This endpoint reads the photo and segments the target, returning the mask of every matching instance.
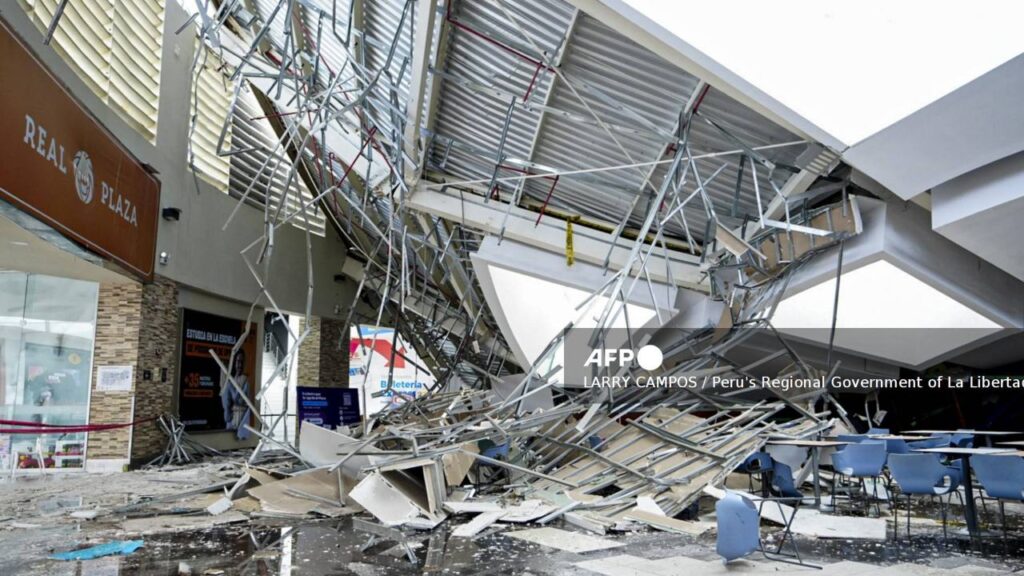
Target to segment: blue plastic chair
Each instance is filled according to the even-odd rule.
[[[971,458],[971,463],[977,477],[988,497],[994,498],[999,502],[999,506],[1004,538],[1006,537],[1006,526],[1004,504],[1004,500],[1024,501],[1024,458],[1011,455],[976,455]]]
[[[772,465],[771,456],[767,453],[762,451],[750,455],[738,468],[742,473],[759,473],[771,469]]]
[[[858,443],[869,439],[866,435],[860,434],[837,434],[837,440],[841,442]]]
[[[489,439],[479,440],[477,444],[481,455],[490,458],[498,460],[507,460],[509,456],[510,446],[508,442],[498,444]],[[503,467],[487,463],[481,461],[479,465],[481,472],[485,471],[488,478],[493,479],[499,477],[499,474],[507,474],[507,470]]]
[[[832,454],[833,466],[836,471],[845,476],[859,478],[876,477],[880,475],[886,461],[886,443],[879,441],[864,441],[860,443],[847,445],[845,449]]]
[[[974,441],[974,435],[971,433],[961,433],[960,432],[949,435],[949,445],[953,447],[968,448],[973,447]]]
[[[716,503],[717,531],[716,551],[723,559],[724,563],[749,555],[760,548],[759,513],[753,502],[733,492],[729,492]]]
[[[903,494],[907,495],[907,534],[909,539],[910,532],[911,496],[916,495],[939,497],[942,513],[944,539],[947,535],[946,523],[949,503],[940,497],[947,495],[951,498],[960,484],[961,474],[957,469],[943,465],[935,455],[929,454],[890,454],[888,461],[889,472]],[[894,534],[898,523],[898,510],[894,505]]]
[[[887,455],[900,454],[906,454],[911,452],[911,448],[908,443],[908,442],[902,439],[886,439],[885,442]]]
[[[858,479],[866,501],[867,493],[865,478],[877,478],[882,475],[882,471],[886,463],[887,455],[885,442],[868,440],[855,444],[847,445],[843,450],[833,453],[832,460],[834,471],[832,493],[835,500],[836,476],[842,476]],[[878,506],[877,481],[873,485],[873,491],[876,508],[880,515],[880,510]]]
[[[911,450],[942,447],[950,445],[950,439],[949,435],[937,435],[924,440],[911,441],[907,443]]]
[[[877,428],[871,427],[873,428],[869,428],[866,434],[871,435],[877,435],[890,434],[890,428]]]
[[[783,497],[792,498],[803,498],[803,495],[795,486],[792,469],[786,464],[779,462],[774,462],[771,484],[772,488]]]
[[[940,435],[934,435],[930,438],[923,440],[907,442],[911,452],[921,449],[945,447],[952,445],[949,433]],[[962,469],[962,462],[959,460],[950,461],[948,457],[942,455],[936,454],[936,456],[943,465],[954,468],[961,479],[963,478]]]
[[[508,443],[498,444],[492,444],[493,445],[482,448],[480,453],[484,456],[493,459],[508,458],[509,454],[509,449],[510,447]]]
[[[764,480],[766,474],[772,471],[773,467],[773,462],[769,454],[763,451],[751,454],[743,463],[736,468],[738,472],[748,475],[748,487],[750,492],[753,493],[753,477],[756,473],[762,476],[762,492],[767,490]]]

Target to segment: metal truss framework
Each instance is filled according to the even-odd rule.
[[[264,231],[240,253],[261,291],[250,307],[250,322],[260,307],[284,317],[268,286],[277,230],[321,208],[362,268],[346,324],[390,324],[416,347],[437,378],[437,390],[369,421],[360,433],[370,442],[410,445],[415,453],[443,454],[479,439],[532,441],[541,436],[547,443],[533,451],[524,448],[524,467],[542,491],[558,485],[594,490],[615,486],[618,491],[593,507],[617,513],[624,498],[651,490],[658,496],[702,475],[718,475],[750,450],[722,436],[746,430],[753,437],[778,428],[766,421],[787,407],[801,418],[800,434],[809,434],[825,424],[827,415],[812,408],[828,391],[789,397],[774,393],[756,402],[711,389],[665,391],[584,389],[550,379],[561,336],[552,341],[534,365],[517,367],[477,284],[470,258],[488,229],[470,220],[438,217],[409,207],[418,189],[494,204],[506,215],[496,234],[501,239],[511,210],[530,210],[541,219],[579,217],[579,224],[612,231],[604,264],[609,280],[579,307],[579,316],[597,318],[594,345],[625,315],[625,303],[636,290],[653,290],[650,270],[666,270],[673,285],[669,260],[684,252],[702,291],[724,304],[728,318],[718,329],[681,334],[665,355],[673,360],[665,376],[748,375],[766,361],[789,356],[788,374],[811,378],[825,375],[800,359],[779,335],[779,352],[750,366],[733,365],[724,353],[745,340],[748,326],[766,328],[791,273],[809,258],[859,232],[856,200],[846,195],[846,181],[833,175],[836,156],[819,145],[798,138],[771,142],[751,136],[755,129],[731,125],[707,105],[716,90],[699,79],[660,113],[670,124],[628,104],[584,73],[573,51],[586,15],[556,1],[531,3],[451,0],[194,0],[194,17],[177,33],[198,35],[202,42],[192,66],[197,75],[207,53],[217,53],[236,98],[245,83],[256,91],[280,138],[244,194],[256,193],[265,172],[303,181],[316,196],[295,209],[265,207]],[[447,101],[448,89],[505,105],[487,138],[471,142],[444,120],[460,102]],[[612,162],[595,163],[567,156],[558,166],[536,156],[565,124],[583,130]],[[468,408],[472,397],[503,375],[526,372],[509,398],[483,408]],[[560,404],[540,416],[524,414],[523,399],[553,389]],[[556,39],[527,18],[532,7],[540,19],[555,9],[570,14]],[[254,427],[264,449],[296,450],[273,439],[281,419]],[[465,64],[477,57],[490,57],[514,71],[473,70]],[[264,381],[273,383],[309,333],[291,334],[297,343]],[[307,229],[306,317],[310,316],[314,287]],[[719,415],[696,424],[681,415],[712,409]],[[656,143],[654,155],[639,156],[635,140]],[[557,427],[580,410],[590,414],[570,429]],[[589,443],[597,435],[605,445],[622,439],[613,451],[599,451]],[[625,448],[640,439],[652,444],[638,456]],[[670,511],[689,503],[685,497],[664,503]],[[631,464],[642,456],[655,458],[639,471]],[[342,157],[338,141],[348,142],[349,157]],[[639,411],[626,428],[616,421]],[[220,147],[218,153],[228,157],[241,151]],[[614,456],[618,449],[632,454],[626,461]],[[513,138],[528,142],[523,156]],[[382,164],[387,176],[372,176]],[[654,414],[670,406],[674,415]],[[59,8],[50,29],[59,25]]]

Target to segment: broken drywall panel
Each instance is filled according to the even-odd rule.
[[[723,574],[769,574],[775,576],[796,576],[813,573],[808,567],[790,566],[776,562],[747,559],[726,564],[716,560],[702,560],[685,556],[677,556],[652,560],[630,555],[618,555],[603,558],[574,563],[576,567],[607,576],[677,576]],[[839,576],[872,576],[888,568],[859,563],[846,561],[824,566],[823,574]],[[918,572],[908,571],[906,575],[926,573],[927,569],[921,566],[915,566]],[[953,572],[946,573],[953,576]]]
[[[530,522],[553,512],[556,508],[537,499],[525,500],[519,504],[511,507],[506,508],[505,513],[501,519],[502,522],[515,523],[523,523]]]
[[[618,555],[575,563],[574,566],[593,572],[610,576],[650,576],[650,572],[642,570],[651,562],[645,558],[629,555]]]
[[[526,376],[523,372],[491,380],[492,390],[494,394],[494,405],[499,404],[504,401],[514,392]],[[537,410],[551,410],[554,406],[552,388],[544,388],[522,399],[521,412],[526,413],[531,413]]]
[[[171,532],[179,532],[203,530],[223,525],[248,521],[248,517],[237,511],[231,511],[215,516],[203,515],[199,516],[191,515],[173,515],[138,518],[125,520],[122,524],[122,532],[131,535],[144,535]]]
[[[641,565],[637,565],[639,569],[652,576],[685,576],[693,574],[705,575],[768,574],[775,576],[795,576],[805,574],[811,570],[806,567],[789,566],[771,561],[755,561],[751,558],[738,559],[727,563],[717,560],[704,560],[683,556],[671,557],[648,561]]]
[[[715,574],[734,575],[738,573],[755,574],[761,573],[776,576],[795,576],[779,567],[779,563],[773,562],[755,562],[749,558],[733,561],[726,564],[719,560],[703,560],[682,556],[671,557],[648,561],[638,567],[653,576],[685,576],[693,574],[698,574],[702,576]],[[794,567],[795,570],[809,570],[803,567]]]
[[[326,515],[334,515],[343,505],[343,496],[339,485],[338,472],[331,472],[325,469],[317,469],[249,489],[249,495],[258,499],[261,503],[263,512],[288,515],[303,515],[313,512],[322,512]]]
[[[455,528],[451,533],[452,537],[469,538],[475,536],[485,529],[494,524],[506,513],[502,510],[484,512],[476,516],[471,520]]]
[[[584,415],[575,426],[576,431],[581,432],[585,431],[593,418],[596,415],[602,404],[600,403],[592,403]]]
[[[447,495],[447,487],[442,463],[440,459],[436,459],[429,464],[422,466],[422,473],[424,481],[424,486],[428,499],[427,511],[430,516],[444,515],[442,507]]]
[[[226,497],[220,497],[206,508],[207,512],[212,515],[218,515],[223,513],[232,508],[232,500]]]
[[[810,508],[799,508],[791,526],[792,532],[809,537],[853,539],[864,539],[882,541],[886,540],[886,518],[871,518],[825,514]],[[777,524],[785,524],[785,519],[790,517],[792,509],[784,505],[781,512],[776,503],[766,502],[762,509],[762,517]]]
[[[447,515],[441,514],[429,517],[419,516],[404,523],[403,527],[411,528],[417,530],[432,530],[447,519]]]
[[[724,226],[716,219],[716,225],[715,240],[721,244],[721,246],[737,257],[741,257],[749,252],[755,255],[762,260],[766,260],[767,257],[740,237],[733,233],[728,227]]]
[[[574,526],[599,534],[605,534],[614,523],[602,518],[586,513],[569,512],[563,515],[565,521]]]
[[[372,472],[351,490],[349,496],[386,526],[397,526],[405,523],[417,517],[420,513],[420,508],[378,472]]]
[[[455,514],[472,513],[478,513],[504,511],[504,507],[496,501],[449,501],[444,502],[444,508]]]
[[[441,459],[446,483],[450,487],[460,486],[472,467],[475,461],[475,454],[479,452],[479,448],[475,442],[462,445],[461,448],[466,452],[455,452],[442,455]]]
[[[245,471],[251,479],[261,485],[271,483],[276,481],[282,479],[267,472],[251,467],[246,467]]]
[[[503,535],[561,550],[577,553],[582,553],[619,547],[625,544],[608,539],[602,538],[576,532],[572,532],[551,527],[542,527],[542,528],[520,530],[504,533]]]
[[[346,476],[358,479],[363,468],[377,464],[379,459],[362,454],[379,452],[379,450],[371,445],[363,446],[364,442],[340,433],[316,425],[303,420],[300,427],[299,446],[300,455],[303,459],[317,467],[333,465],[352,453],[357,451],[361,454],[349,457],[342,467]]]
[[[659,530],[677,533],[692,536],[699,536],[703,534],[713,527],[713,524],[705,522],[684,521],[668,517],[663,514],[653,514],[644,510],[634,509],[629,511],[625,514],[625,518],[629,520],[637,521]]]
[[[85,520],[91,520],[95,519],[98,515],[100,511],[95,509],[90,510],[79,510],[70,512],[69,516],[76,519]]]
[[[428,516],[435,516],[442,513],[442,506],[447,496],[442,467],[439,458],[422,458],[413,460],[407,460],[383,466],[378,469],[379,473],[388,480],[390,484],[400,491]]]
[[[655,515],[665,517],[665,512],[661,509],[653,498],[649,496],[638,496],[636,499],[636,510]]]

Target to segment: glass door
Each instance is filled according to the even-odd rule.
[[[96,318],[98,287],[96,283],[14,271],[0,271],[0,413],[3,419],[38,425],[82,425],[87,424]],[[85,433],[49,434],[27,433],[0,437],[0,467],[25,469],[38,468],[80,468],[84,467]]]

